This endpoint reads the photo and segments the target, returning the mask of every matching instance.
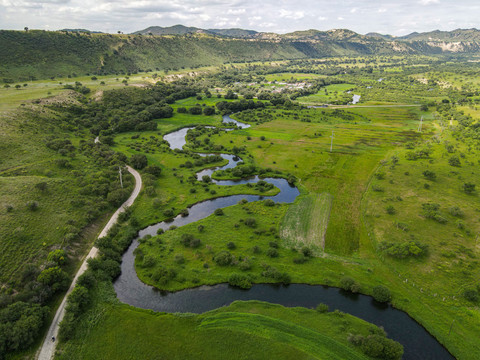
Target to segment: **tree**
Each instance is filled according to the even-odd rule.
[[[24,27],[25,32],[28,32],[29,30],[29,28],[28,27]]]
[[[199,106],[193,106],[188,109],[188,112],[193,115],[198,115],[202,114],[202,108]]]
[[[61,269],[57,266],[49,268],[42,271],[37,278],[37,281],[42,284],[51,288],[53,292],[62,291],[68,288],[69,282],[69,278],[66,272]]]
[[[203,109],[203,110],[204,115],[211,116],[209,115],[214,115],[215,113],[215,109],[212,107],[208,106]]]
[[[146,167],[148,163],[148,161],[145,155],[143,154],[135,154],[131,156],[129,161],[133,168],[140,170]]]
[[[382,285],[378,285],[373,288],[373,296],[376,301],[381,302],[387,302],[391,301],[392,296],[390,290],[386,287]]]
[[[156,178],[160,177],[162,169],[158,166],[154,165],[150,165],[150,166],[145,167],[144,171],[149,174],[150,174],[156,177]]]

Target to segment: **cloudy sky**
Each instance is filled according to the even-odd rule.
[[[326,30],[336,28],[347,28],[363,34],[373,31],[395,35],[404,35],[414,31],[449,30],[460,28],[480,28],[480,2],[475,0],[331,0],[175,0],[0,0],[0,29],[20,29],[24,28],[54,30],[65,28],[83,28],[113,33],[119,30],[127,33],[153,26],[168,26],[179,24],[204,28],[224,28],[237,27],[262,31],[283,33],[299,30],[313,29]]]

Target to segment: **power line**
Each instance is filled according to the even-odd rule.
[[[418,129],[419,132],[422,132],[422,127],[423,119],[423,115],[420,120],[419,126]]]

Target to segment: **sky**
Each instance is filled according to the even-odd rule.
[[[285,33],[300,30],[314,29],[323,30],[346,28],[362,34],[374,32],[399,36],[408,34],[414,31],[451,30],[459,28],[480,28],[480,1],[474,0],[337,0],[181,0],[0,0],[0,29],[22,30],[26,27],[33,29],[56,30],[67,28],[79,28],[112,33],[119,31],[129,33],[152,26],[168,26],[180,24],[202,28],[230,28],[235,27],[266,32]]]

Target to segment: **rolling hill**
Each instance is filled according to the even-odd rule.
[[[71,31],[42,31],[38,30],[22,31],[0,31],[0,80],[4,83],[71,75],[127,73],[131,72],[217,65],[233,62],[279,60],[341,56],[413,54],[431,55],[436,54],[459,54],[474,55],[480,53],[480,31],[475,29],[462,30],[460,29],[449,32],[435,31],[427,33],[413,33],[403,37],[375,34],[362,35],[346,29],[337,29],[326,31],[310,30],[293,32],[286,34],[262,33],[251,30],[235,29],[202,29],[180,25],[169,27],[150,27],[129,35]]]

